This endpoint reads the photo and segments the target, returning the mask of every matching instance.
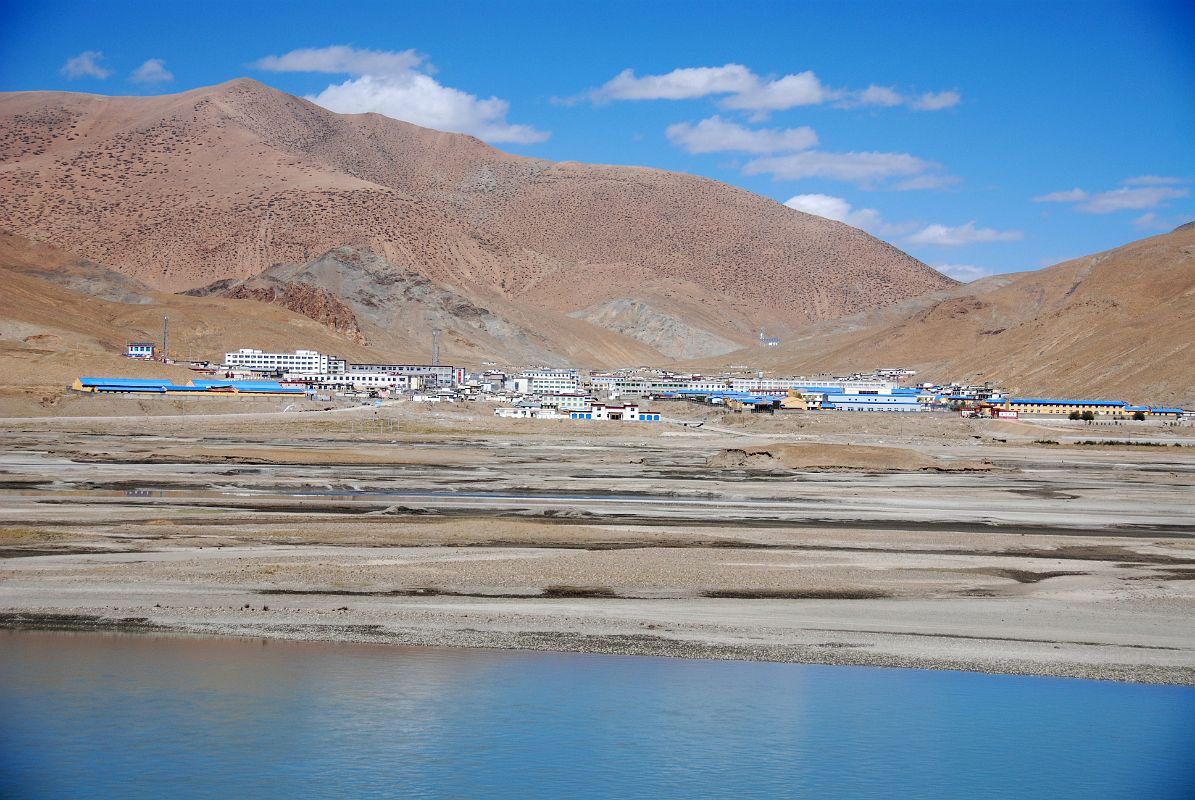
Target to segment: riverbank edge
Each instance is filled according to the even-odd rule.
[[[1042,662],[1023,658],[992,661],[909,656],[861,652],[852,647],[764,644],[753,646],[676,639],[650,634],[606,635],[558,631],[508,631],[448,630],[432,633],[422,630],[390,628],[377,624],[341,625],[266,623],[236,623],[154,620],[147,617],[121,617],[8,609],[0,611],[0,630],[181,635],[337,643],[362,643],[409,647],[444,647],[715,660],[955,671],[1008,676],[1067,678],[1156,685],[1195,686],[1195,669],[1141,664],[1117,663],[1090,664],[1077,661]]]

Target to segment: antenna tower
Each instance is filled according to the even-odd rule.
[[[434,324],[431,330],[432,338],[432,366],[440,366],[440,358],[438,341],[440,332],[440,328]]]
[[[163,362],[166,362],[168,358],[168,346],[169,342],[168,339],[169,333],[168,329],[169,323],[169,317],[164,315],[163,326],[162,349],[162,358]]]

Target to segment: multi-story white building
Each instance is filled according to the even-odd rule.
[[[533,395],[558,394],[576,394],[581,386],[577,370],[568,369],[566,370],[526,370],[510,381],[510,389],[517,394]]]
[[[290,373],[323,374],[330,373],[329,360],[336,358],[311,350],[297,350],[292,353],[273,353],[247,348],[243,348],[237,351],[225,354],[224,366],[235,369],[243,369],[261,373],[272,373],[279,372]]]
[[[590,395],[582,394],[543,394],[541,398],[541,406],[546,407],[554,407],[563,411],[570,410],[584,410],[589,408],[596,402],[596,398]]]
[[[465,369],[448,365],[354,364],[347,365],[347,372],[391,373],[423,378],[425,385],[432,386],[449,387],[459,385],[465,381]]]
[[[384,373],[348,372],[344,373],[298,374],[287,374],[287,381],[302,383],[315,388],[346,389],[395,389],[406,391],[422,387],[422,379],[417,377]]]

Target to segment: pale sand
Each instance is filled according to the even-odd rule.
[[[739,443],[741,437],[671,427],[502,425],[479,410],[412,409],[383,409],[400,423],[398,432],[363,434],[345,413],[304,421],[259,415],[243,426],[224,419],[27,421],[0,427],[0,582],[0,612],[5,626],[148,629],[270,637],[566,650],[955,669],[1195,684],[1195,500],[1195,449],[1046,447],[997,443],[957,418],[876,422],[854,442],[907,448],[936,463],[993,462],[986,473],[756,471],[706,468],[708,458]],[[759,423],[768,441],[851,441],[836,418],[804,419],[784,434],[777,419]]]

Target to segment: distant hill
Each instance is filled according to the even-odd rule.
[[[586,365],[640,364],[659,359],[661,354],[637,340],[544,309],[531,314],[523,306],[495,296],[488,307],[480,306],[458,292],[395,265],[376,254],[340,246],[305,264],[280,264],[242,281],[226,280],[188,291],[188,295],[254,300],[286,308],[314,320],[359,345],[367,345],[391,354],[417,352],[427,359],[433,327],[440,330],[440,348],[445,357],[476,364],[484,360],[515,364]]]
[[[128,341],[145,340],[160,343],[163,317],[169,315],[171,323],[171,352],[176,358],[219,359],[227,350],[245,346],[294,349],[295,342],[362,360],[376,360],[382,353],[356,344],[318,323],[292,311],[252,301],[185,297],[137,287],[130,279],[57,248],[48,248],[22,238],[0,234],[0,381],[0,400],[27,393],[58,395],[80,374],[174,377],[183,380],[194,376],[186,368],[125,359],[122,354]],[[124,300],[104,300],[98,296],[127,295]],[[76,289],[81,286],[89,290],[85,295]]]
[[[1111,398],[1195,408],[1195,224],[1187,224],[1171,232],[1033,272],[995,276],[879,310],[816,325],[777,348],[759,348],[745,355],[696,362],[696,368],[714,368],[733,358],[737,364],[750,360],[782,373],[806,373],[825,369],[840,371],[904,365],[922,370],[918,378],[993,381],[1021,393]]]
[[[880,308],[954,285],[954,281],[858,229],[790,209],[769,199],[704,178],[643,168],[551,162],[507,155],[469,136],[441,133],[374,114],[340,115],[247,79],[170,96],[118,97],[46,92],[0,93],[0,228],[61,247],[158,290],[177,291],[250,278],[282,264],[305,264],[343,245],[375,254],[403,275],[420,275],[479,308],[494,309],[529,335],[549,339],[569,331],[612,330],[613,338],[592,337],[591,363],[613,363],[626,353],[600,352],[604,342],[624,349],[627,338],[645,345],[635,360],[711,355],[749,344],[761,324],[782,337],[812,322]],[[568,357],[572,346],[548,344],[545,350]],[[539,311],[552,312],[546,330],[536,327]]]

